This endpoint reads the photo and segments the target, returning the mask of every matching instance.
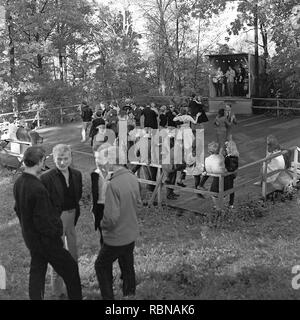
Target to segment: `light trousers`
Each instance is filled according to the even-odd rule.
[[[76,262],[78,261],[77,246],[77,241],[75,227],[75,209],[71,210],[65,211],[61,214],[61,218],[63,225],[63,234],[62,239],[65,247],[70,253]],[[63,280],[52,268],[51,271],[51,277],[52,295],[58,296],[65,292]]]

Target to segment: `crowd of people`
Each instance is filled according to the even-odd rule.
[[[215,172],[209,172],[196,156],[196,129],[204,130],[204,124],[209,121],[200,98],[193,94],[188,104],[177,107],[173,105],[157,107],[154,103],[141,107],[131,104],[127,104],[121,109],[115,107],[102,105],[94,111],[84,102],[81,109],[81,114],[83,122],[82,131],[82,142],[87,141],[88,136],[94,153],[104,144],[120,145],[120,138],[118,130],[123,120],[127,125],[126,140],[126,157],[131,146],[134,146],[134,153],[138,162],[150,164],[156,163],[161,164],[165,177],[165,184],[174,185],[177,180],[177,185],[185,187],[184,181],[187,174],[194,176],[196,189],[206,190],[204,184],[208,175]],[[222,155],[224,164],[227,155],[225,143],[230,142],[236,146],[232,139],[231,128],[237,123],[235,115],[231,110],[231,106],[227,104],[224,108],[220,109],[215,121],[218,153]],[[144,167],[147,180],[157,181],[157,168],[150,165]],[[176,200],[179,196],[171,187],[167,189],[167,199]],[[134,174],[141,169],[141,165],[132,165],[127,161],[127,166]],[[161,148],[159,155],[155,155],[153,151],[155,148],[154,143],[156,139]],[[156,132],[163,138],[161,142],[155,138]],[[154,186],[149,186],[150,191],[154,190]],[[169,163],[163,160],[169,158]],[[178,180],[176,175],[180,172]]]
[[[126,155],[125,163],[121,161],[121,141],[120,122],[124,121],[128,131],[127,138],[129,144],[134,142],[137,136],[143,140],[138,149],[140,160],[146,140],[150,140],[144,154],[150,154],[150,159],[146,165],[149,179],[155,181],[157,168],[151,165],[151,141],[156,129],[167,128],[172,134],[163,143],[168,140],[170,161],[162,164],[167,190],[167,199],[172,200],[179,198],[170,186],[175,184],[178,171],[181,179],[176,183],[184,188],[185,174],[193,175],[196,189],[207,190],[204,186],[210,175],[226,174],[224,178],[224,191],[232,189],[239,164],[239,152],[232,136],[232,126],[238,124],[229,104],[219,110],[214,122],[217,140],[208,144],[208,155],[203,163],[197,161],[195,130],[203,130],[203,123],[209,121],[200,100],[193,96],[188,106],[181,106],[179,110],[172,106],[156,108],[154,103],[141,108],[134,105],[127,105],[119,111],[110,107],[93,110],[84,102],[81,109],[82,121],[82,143],[89,135],[94,155],[96,169],[91,173],[92,209],[95,231],[99,232],[100,248],[94,267],[102,298],[106,300],[114,300],[113,283],[113,263],[118,260],[121,273],[123,296],[135,295],[136,285],[134,262],[134,250],[139,231],[137,212],[142,206],[139,183],[135,174],[141,168],[141,164],[130,164]],[[29,299],[40,300],[44,298],[46,272],[48,263],[51,265],[51,279],[52,293],[55,298],[78,300],[82,299],[81,283],[78,266],[78,253],[76,232],[75,228],[80,216],[80,203],[83,188],[82,173],[72,167],[72,151],[70,145],[60,144],[53,147],[53,156],[55,168],[43,172],[46,157],[45,150],[40,146],[32,146],[25,151],[23,159],[25,169],[14,185],[15,210],[20,222],[25,243],[29,250],[31,257],[29,281]],[[273,187],[280,188],[288,183],[291,177],[283,172],[272,176],[266,181]],[[288,167],[287,159],[280,155],[268,163],[267,173]],[[219,210],[218,196],[220,183],[218,175],[213,177],[210,189],[215,208]],[[269,155],[281,150],[276,138],[270,135],[267,140],[267,151]],[[229,196],[229,209],[234,206],[234,191]],[[183,151],[181,155],[181,163],[174,161],[179,150]],[[111,141],[108,132],[109,128],[113,132]],[[161,152],[162,159],[167,156],[166,152]],[[198,197],[204,197],[199,192]],[[134,137],[132,142],[129,137]]]

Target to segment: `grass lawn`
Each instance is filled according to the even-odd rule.
[[[220,217],[206,211],[205,216],[168,208],[158,209],[145,208],[139,212],[140,229],[141,234],[136,244],[135,257],[135,265],[138,286],[135,299],[170,299],[300,299],[300,291],[293,290],[291,283],[293,276],[292,267],[300,263],[300,214],[296,194],[293,199],[284,202],[268,203],[265,206],[256,199],[241,202],[235,211],[223,213]],[[28,277],[30,258],[22,237],[20,228],[13,209],[12,180],[11,175],[3,170],[0,177],[0,263],[5,266],[7,273],[7,291],[0,291],[0,299],[15,300],[28,299]],[[88,201],[90,191],[88,187],[90,183],[86,175],[82,213],[77,226],[78,243],[80,256],[79,262],[84,296],[88,299],[94,300],[101,299],[94,269],[94,262],[99,249],[99,236],[93,229],[93,222]],[[119,279],[120,273],[117,262],[114,267],[115,291],[116,299],[123,299]],[[46,299],[50,299],[50,277],[47,273],[46,284]]]

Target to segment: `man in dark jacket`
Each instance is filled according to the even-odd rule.
[[[139,128],[141,124],[140,121],[141,116],[142,112],[142,109],[139,107],[135,105],[137,104],[132,104],[132,113],[133,113],[137,128],[138,126]]]
[[[154,103],[150,104],[152,105],[147,105],[142,111],[141,116],[145,117],[144,118],[144,128],[147,128],[158,129],[158,112],[156,108]]]
[[[76,262],[67,250],[63,249],[63,244],[61,238],[63,231],[62,223],[56,210],[51,201],[47,190],[38,177],[40,174],[44,165],[45,157],[45,152],[41,147],[36,146],[28,148],[25,152],[23,160],[25,165],[25,170],[15,183],[13,191],[15,200],[15,210],[20,222],[24,241],[30,252],[31,258],[29,285],[29,297],[33,300],[40,300],[44,299],[45,279],[48,262],[63,279],[66,285],[69,299],[78,300],[82,300],[82,294],[78,266]]]
[[[42,182],[48,191],[52,202],[61,218],[63,225],[63,240],[66,240],[67,248],[76,262],[78,258],[77,253],[77,244],[75,226],[78,220],[80,213],[80,208],[79,204],[82,194],[82,177],[81,172],[70,167],[72,161],[71,148],[67,145],[60,144],[53,148],[53,157],[56,168],[46,171],[41,177]],[[61,279],[56,274],[52,274],[52,282],[53,294],[60,297],[63,293],[63,284]]]
[[[170,106],[169,104],[169,108],[167,112],[166,111],[167,121],[167,125],[168,127],[172,127],[176,128],[178,124],[178,122],[174,122],[173,120],[178,114],[179,113],[175,110],[175,106],[171,104]]]

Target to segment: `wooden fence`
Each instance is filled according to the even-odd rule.
[[[71,116],[80,115],[79,111],[76,109],[78,109],[79,105],[75,105],[71,106],[59,107],[48,109],[47,108],[47,112],[51,113],[56,110],[59,110],[59,120],[60,124],[63,124],[66,116]],[[43,118],[41,114],[44,113],[42,109],[38,110],[27,110],[18,112],[18,115],[25,115],[25,121],[32,121],[36,120],[37,122],[37,126],[40,127],[41,125],[41,121],[43,120],[47,120],[47,118]],[[9,112],[11,113],[6,113],[0,114],[0,118],[3,118],[17,115],[13,112]],[[34,118],[26,118],[27,113],[28,114],[31,113],[35,114]],[[69,109],[75,109],[76,111],[75,112],[67,113],[65,111]]]
[[[275,110],[278,118],[280,115],[280,110],[287,111],[287,110],[294,111],[299,111],[300,113],[300,99],[293,99],[273,98],[252,98],[252,108],[254,109],[271,110]],[[257,104],[262,104],[260,103],[262,102],[267,105],[259,105]],[[272,105],[268,105],[269,103]]]
[[[220,174],[207,174],[210,176],[219,178],[219,193],[201,190],[192,188],[166,184],[163,182],[165,175],[161,165],[157,164],[149,164],[137,162],[132,162],[130,164],[153,167],[157,168],[157,174],[156,181],[149,180],[140,178],[138,179],[139,183],[155,186],[154,190],[148,204],[152,205],[156,199],[159,206],[162,204],[162,193],[163,187],[196,194],[201,194],[207,196],[213,196],[218,198],[219,205],[222,210],[224,207],[224,197],[245,187],[252,185],[256,182],[261,181],[261,191],[263,199],[266,200],[267,196],[267,178],[280,172],[285,171],[291,172],[293,176],[293,185],[296,186],[300,172],[298,174],[298,169],[300,169],[298,159],[300,148],[296,147],[289,148],[294,151],[294,155],[291,168],[278,170],[267,173],[267,164],[273,159],[288,152],[288,150],[281,151],[261,159],[245,165],[241,167],[235,172],[228,172]],[[238,184],[237,184],[232,188],[224,191],[224,177],[234,174],[241,175],[242,171],[258,165],[262,165],[262,175],[258,171],[258,176]],[[72,151],[76,153],[88,155],[93,157],[93,154],[76,151]]]

